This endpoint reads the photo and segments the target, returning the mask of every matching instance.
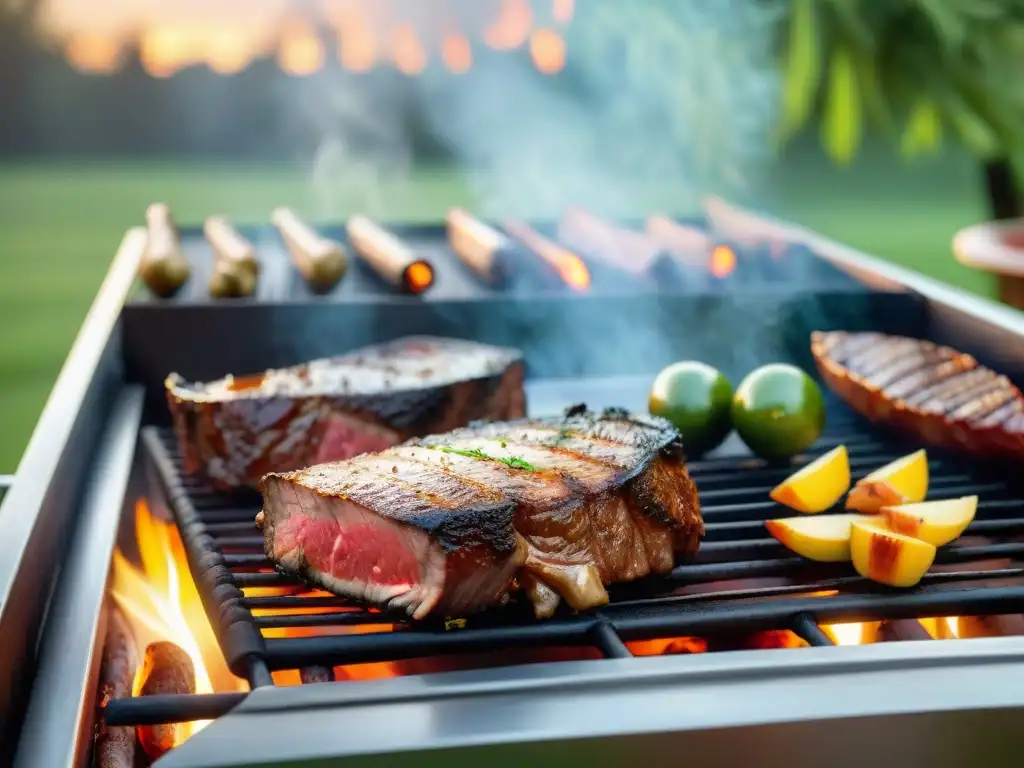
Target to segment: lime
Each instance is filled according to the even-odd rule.
[[[817,440],[825,426],[826,414],[824,399],[818,386],[802,369],[786,364],[770,364],[754,370],[742,381],[733,398],[731,412],[732,422],[740,437],[755,454],[767,459],[784,459],[803,452]]]
[[[696,456],[711,450],[720,445],[731,430],[730,411],[733,389],[728,379],[715,368],[697,361],[682,361],[669,366],[660,372],[653,383],[649,396],[649,410],[651,414],[667,419],[681,432],[684,448],[688,456]]]

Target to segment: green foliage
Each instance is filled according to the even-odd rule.
[[[947,136],[961,142],[980,159],[1024,156],[1024,0],[783,0],[787,10],[780,47],[784,80],[779,128],[781,141],[787,141],[817,120],[823,146],[836,163],[847,164],[855,157],[867,125],[891,135],[907,158],[937,151]]]

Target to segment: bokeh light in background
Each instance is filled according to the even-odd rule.
[[[123,51],[135,49],[147,74],[161,79],[191,66],[204,66],[221,75],[235,75],[258,59],[273,57],[282,71],[293,76],[309,76],[324,68],[332,48],[341,66],[354,72],[365,72],[376,66],[392,66],[406,75],[418,75],[435,63],[458,75],[472,68],[474,44],[509,53],[527,47],[538,72],[555,75],[565,67],[566,45],[560,29],[571,23],[574,13],[574,0],[476,0],[472,3],[440,0],[319,0],[311,3],[285,0],[175,0],[120,0],[98,3],[87,0],[46,0],[41,17],[43,33],[62,50],[69,63],[81,72],[98,75],[114,73],[123,64]]]

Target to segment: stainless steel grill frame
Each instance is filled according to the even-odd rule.
[[[1024,637],[943,642],[915,642],[560,663],[345,684],[257,689],[240,705],[160,761],[159,766],[339,765],[357,761],[376,765],[509,760],[676,764],[682,755],[703,762],[805,765],[920,764],[1015,764],[1024,704]],[[142,393],[125,375],[122,315],[145,240],[143,229],[128,232],[52,393],[0,513],[0,730],[6,737],[0,761],[27,767],[85,765],[95,686],[106,571],[127,489],[140,481],[135,445],[143,419]],[[1024,316],[858,252],[801,229],[740,209],[728,209],[714,223],[737,234],[798,240],[867,284],[921,296],[931,336],[974,355],[1020,381],[1024,372]]]

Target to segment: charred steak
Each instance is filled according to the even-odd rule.
[[[525,416],[522,357],[519,351],[446,338],[411,337],[336,357],[251,376],[226,378],[208,383],[190,384],[174,373],[166,380],[167,398],[187,472],[204,474],[217,488],[256,487],[267,472],[282,472],[380,450],[417,436],[450,430],[480,419],[510,419]]]
[[[262,483],[264,506],[256,521],[264,530],[266,555],[282,569],[334,593],[385,608],[404,610],[418,620],[430,614],[463,615],[504,600],[517,587],[525,590],[539,618],[551,616],[561,599],[578,611],[607,603],[606,585],[672,570],[675,553],[694,554],[704,531],[696,490],[684,464],[679,435],[665,420],[613,411],[598,415],[579,407],[558,418],[480,424],[415,441],[385,451],[287,473],[266,475]]]
[[[1024,458],[1024,399],[1018,389],[1006,378],[980,365],[973,357],[950,348],[915,339],[872,333],[814,332],[810,347],[825,383],[855,410],[873,422],[900,430],[926,444],[992,458]]]

